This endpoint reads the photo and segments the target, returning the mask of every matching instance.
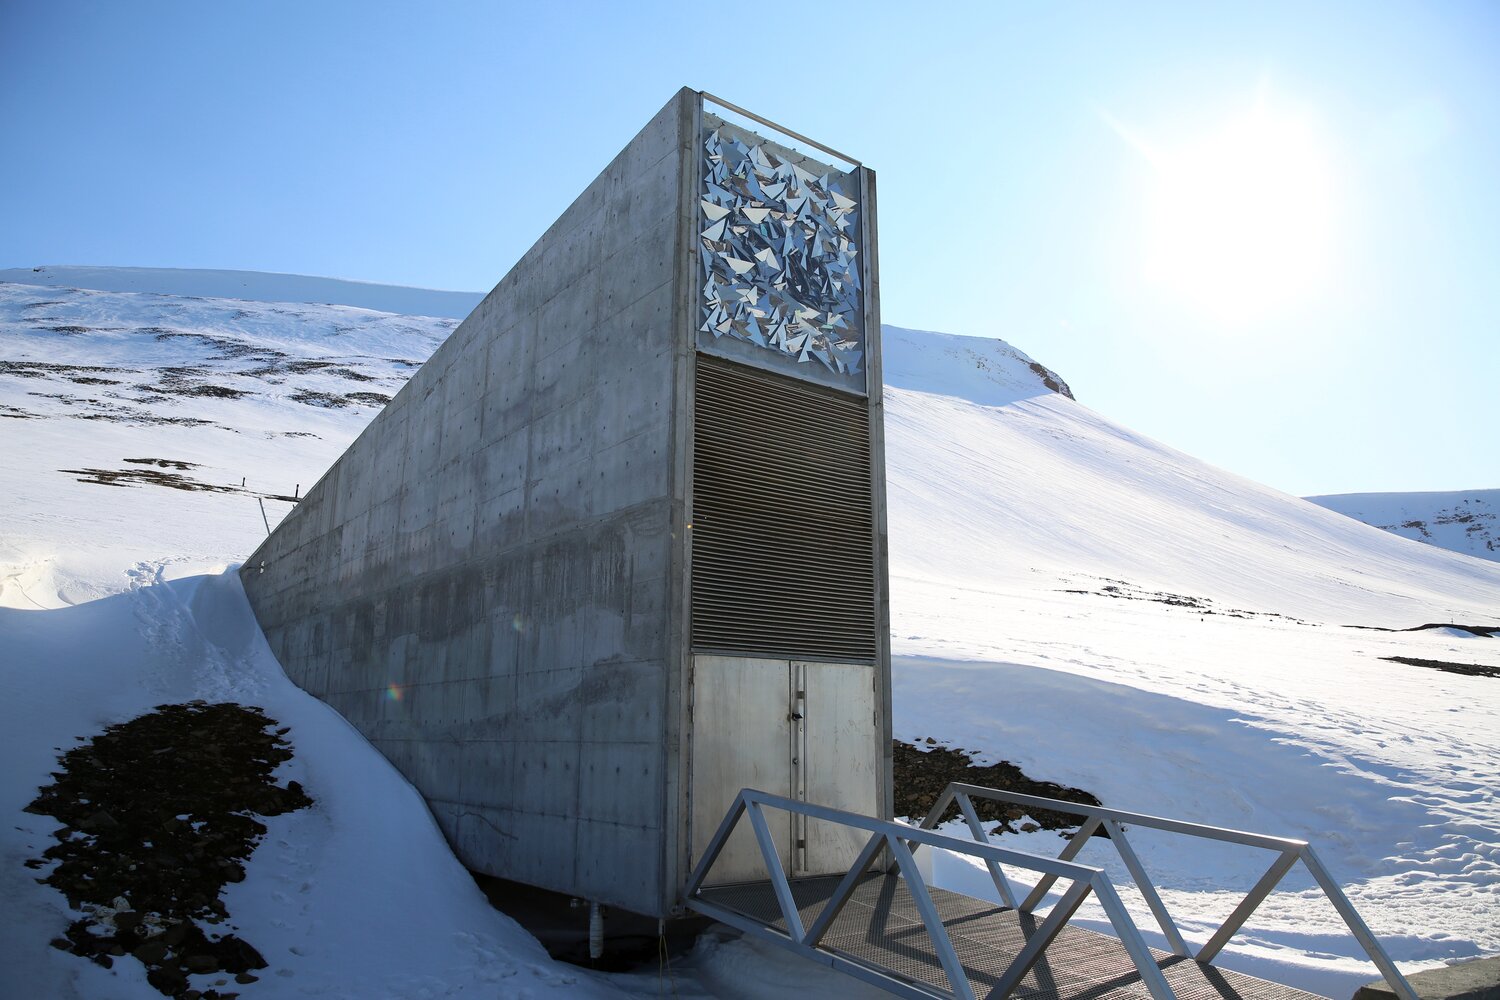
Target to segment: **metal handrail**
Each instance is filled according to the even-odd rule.
[[[756,936],[763,937],[904,996],[926,1000],[935,997],[975,1000],[975,995],[912,854],[912,845],[937,848],[982,859],[995,872],[1001,863],[1035,871],[1052,882],[1061,877],[1072,883],[1007,967],[989,998],[1000,1000],[1012,993],[1091,892],[1096,896],[1154,1000],[1176,1000],[1172,990],[1106,873],[1099,867],[1002,848],[983,840],[974,841],[750,789],[741,789],[683,889],[685,906]],[[873,966],[819,945],[881,850],[888,850],[905,881],[953,992],[946,994],[889,977]],[[870,833],[870,838],[810,926],[805,926],[762,810],[768,807]],[[738,823],[747,814],[787,932],[701,897],[704,881]]]
[[[1300,859],[1399,1000],[1417,1000],[1415,992],[1307,842],[1092,805],[954,782],[949,784],[921,824],[922,830],[934,829],[951,804],[956,803],[976,841],[989,845],[989,838],[977,816],[972,799],[979,798],[1077,815],[1087,819],[1057,858],[1071,862],[1102,825],[1156,919],[1174,953],[1201,962],[1211,962]],[[1189,949],[1126,836],[1124,823],[1189,836],[1276,851],[1276,858],[1247,895],[1195,955]],[[1043,899],[1057,877],[1046,872],[1018,908],[1027,913]],[[987,864],[1001,898],[1014,907],[1014,895],[1003,871],[993,864]]]
[[[778,124],[768,119],[705,91],[698,91],[703,99],[793,139],[804,143],[844,161],[857,168],[861,166],[861,162],[841,152]]]

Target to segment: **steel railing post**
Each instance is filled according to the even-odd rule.
[[[746,808],[746,790],[742,790],[736,796],[729,810],[711,839],[690,878],[684,893],[684,897],[690,897],[698,890],[711,867]]]
[[[1137,888],[1147,903],[1163,932],[1172,951],[1179,956],[1188,957],[1191,953],[1134,850],[1127,840],[1123,826],[1112,818],[1105,823],[1110,839],[1135,882]]]
[[[985,863],[1002,901],[1008,908],[1017,909],[1016,899],[1008,879],[999,863],[992,860],[986,859]],[[991,842],[980,821],[972,801],[967,794],[960,794],[956,797],[966,822],[976,841],[987,844]]]
[[[1301,859],[1357,940],[1400,1000],[1417,1000],[1416,992],[1385,951],[1331,875],[1314,853],[1311,847],[1304,845],[1300,853]]]
[[[1116,932],[1122,945],[1130,956],[1154,1000],[1175,1000],[1175,995],[1152,954],[1107,877],[1102,872],[1092,880],[1094,892]]]
[[[803,943],[815,947],[837,918],[852,895],[854,890],[879,851],[885,846],[885,836],[878,832],[873,834],[835,890],[833,895],[808,930]]]
[[[1103,823],[1098,817],[1089,817],[1073,836],[1057,858],[1063,861],[1072,861]],[[1036,885],[1018,908],[1024,912],[1031,912],[1042,900],[1058,876],[1047,873]]]
[[[749,817],[762,854],[766,869],[786,922],[789,936],[800,945],[805,937],[805,931],[772,835],[761,810],[761,803],[752,799],[748,804]]]
[[[1260,879],[1204,946],[1197,953],[1195,960],[1201,962],[1210,962],[1233,936],[1296,862],[1298,854],[1291,849],[1277,857]]]
[[[887,843],[907,884],[910,893],[940,960],[954,996],[960,1000],[976,1000],[973,990],[940,916],[937,911],[910,850],[899,836],[887,835]]]
[[[1056,937],[1084,900],[1091,888],[1090,882],[1079,878],[1073,882],[1037,929],[1026,939],[1026,943],[1004,972],[988,996],[988,1000],[1004,1000],[1020,983],[1041,957],[1044,951]]]

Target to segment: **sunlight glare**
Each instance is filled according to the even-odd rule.
[[[1270,111],[1263,103],[1249,114],[1178,150],[1149,152],[1156,169],[1156,184],[1149,202],[1144,268],[1148,281],[1229,321],[1252,320],[1316,287],[1328,271],[1335,190],[1330,160],[1324,144],[1309,117]]]

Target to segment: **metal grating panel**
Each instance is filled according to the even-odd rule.
[[[876,579],[868,401],[836,391],[700,354],[697,358],[691,566],[692,632],[694,649],[786,656],[868,661],[876,657]]]

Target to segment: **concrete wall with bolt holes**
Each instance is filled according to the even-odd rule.
[[[240,575],[271,647],[292,679],[342,713],[420,789],[460,858],[471,868],[645,913],[662,915],[673,904],[678,872],[666,862],[676,848],[677,680],[668,674],[669,650],[680,642],[681,565],[674,567],[673,529],[683,521],[677,462],[676,385],[687,369],[691,269],[682,264],[696,145],[697,95],[684,89],[637,135],[425,364],[244,566]]]

